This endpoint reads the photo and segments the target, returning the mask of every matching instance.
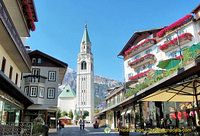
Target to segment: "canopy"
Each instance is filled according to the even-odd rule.
[[[163,69],[168,69],[166,70],[173,68],[179,64],[180,63],[180,59],[171,58],[171,59],[164,60],[159,62],[160,63],[156,66]]]
[[[159,90],[151,94],[144,98],[140,100],[143,101],[154,101],[171,102],[194,102],[198,100],[199,102],[200,98],[198,98],[198,95],[200,95],[200,78],[196,78],[184,82],[178,83],[172,86],[162,89]]]
[[[59,120],[62,119],[68,119],[69,120],[70,119],[71,121],[71,118],[67,116],[66,116],[59,118]]]

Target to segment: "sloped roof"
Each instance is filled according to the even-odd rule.
[[[66,98],[72,97],[76,97],[76,93],[75,92],[70,86],[71,85],[66,85],[59,96],[60,97],[66,97],[64,98],[68,97]]]
[[[82,39],[81,43],[82,42],[90,42],[90,41],[87,29],[87,25],[86,23],[84,33]]]

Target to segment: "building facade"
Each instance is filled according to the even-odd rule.
[[[11,123],[15,125],[19,125],[19,123],[24,121],[24,110],[34,102],[28,97],[25,94],[20,87],[20,82],[21,76],[23,72],[31,72],[31,62],[29,57],[24,46],[24,37],[30,37],[30,30],[34,31],[35,27],[34,22],[37,22],[37,18],[33,0],[27,2],[11,0],[0,0],[0,123],[1,129],[5,125]],[[5,133],[9,134],[10,131],[5,132],[1,131],[0,134]],[[31,13],[28,17],[27,12]],[[27,11],[25,9],[28,5]]]
[[[75,111],[76,99],[76,92],[70,87],[71,86],[66,84],[62,90],[61,94],[58,96],[58,108],[62,111],[60,112],[66,111],[68,114],[71,110],[74,116],[75,115]]]
[[[194,101],[187,99],[180,98],[172,101],[176,94],[181,95],[179,94],[186,93],[183,95],[195,95],[193,94],[188,94],[189,88],[185,89],[186,86],[182,88],[175,89],[167,95],[172,97],[165,101],[166,94],[162,96],[156,91],[162,91],[165,87],[166,92],[170,91],[170,87],[199,78],[198,74],[200,70],[199,67],[198,58],[200,50],[200,35],[199,31],[200,29],[199,18],[200,4],[191,12],[195,14],[196,18],[190,13],[177,21],[166,27],[135,32],[123,48],[119,55],[124,57],[124,65],[126,82],[124,86],[125,94],[124,100],[118,103],[113,102],[118,98],[113,97],[119,93],[117,90],[105,97],[112,99],[107,101],[107,108],[95,115],[100,119],[104,119],[107,125],[113,128],[119,127],[117,120],[120,120],[120,126],[132,128],[133,131],[138,129],[149,128],[169,128],[167,129],[182,128],[193,129],[193,126],[199,127],[198,120],[198,111],[196,111],[198,104],[194,104]],[[173,97],[169,94],[174,93]],[[194,89],[195,84],[191,87]],[[197,115],[193,115],[195,111]],[[150,99],[151,96],[155,99]]]
[[[93,121],[94,103],[94,72],[93,59],[93,55],[91,51],[91,44],[88,33],[87,29],[87,25],[86,25],[82,40],[80,46],[80,52],[78,56],[77,63],[77,103],[77,110],[85,111],[83,110],[85,110],[89,112],[89,116],[85,118],[88,122],[92,122]]]
[[[47,124],[51,127],[56,127],[56,113],[57,109],[58,93],[58,84],[61,84],[65,74],[68,65],[67,64],[48,55],[40,51],[36,50],[30,52],[29,55],[31,59],[32,63],[31,69],[31,73],[23,73],[22,76],[22,81],[21,86],[24,91],[25,94],[34,101],[34,104],[33,104],[27,108],[26,112],[24,114],[24,120],[28,122],[32,122],[34,119],[40,115],[43,119],[45,123],[46,124]]]

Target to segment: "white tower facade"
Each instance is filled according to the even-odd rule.
[[[88,33],[87,29],[87,25],[85,25],[85,28],[82,40],[80,46],[80,53],[78,54],[77,65],[77,92],[76,90],[77,96],[77,112],[80,108],[81,111],[88,111],[90,116],[86,117],[86,121],[92,122],[93,121],[94,103],[94,74],[93,59],[93,55],[91,52],[91,44]]]

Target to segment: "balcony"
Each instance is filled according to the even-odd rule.
[[[141,66],[142,66],[147,63],[154,63],[154,62],[156,59],[154,55],[155,54],[146,54],[146,55],[135,60],[129,63],[128,65],[135,69]]]
[[[150,71],[152,70],[150,68],[149,70],[142,72],[134,76],[129,77],[129,80],[133,80],[141,78],[145,76],[146,76],[146,74]]]
[[[173,38],[175,39],[169,41],[169,42],[159,46],[159,49],[163,51],[168,52],[168,51],[173,49],[176,48],[177,48],[178,44],[178,39],[179,39],[180,44],[184,44],[188,42],[192,41],[193,35],[190,33],[185,33],[181,35],[180,34],[179,38]]]
[[[154,39],[146,39],[145,41],[131,48],[125,52],[125,55],[128,55],[130,58],[135,55],[143,51],[152,46],[156,43],[156,40]]]
[[[31,66],[31,62],[29,57],[22,42],[17,30],[16,29],[8,12],[6,7],[5,6],[3,1],[1,0],[0,1],[0,34],[1,34],[0,38],[0,42],[3,47],[7,53],[8,53],[10,57],[15,63],[19,68],[21,71],[26,72],[30,72]]]
[[[45,83],[45,82],[47,78],[43,76],[37,75],[27,75],[23,77],[25,80],[24,79],[25,83]]]

